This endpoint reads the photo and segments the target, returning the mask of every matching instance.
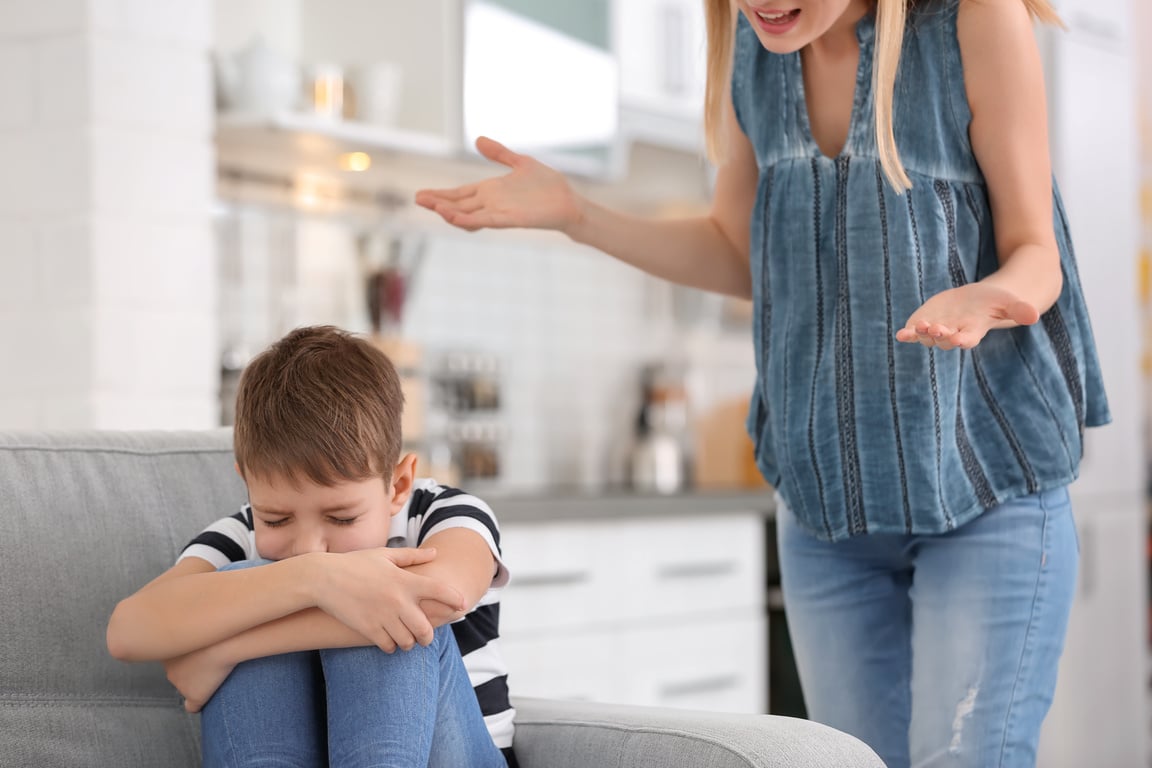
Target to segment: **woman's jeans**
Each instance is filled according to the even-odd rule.
[[[239,664],[204,707],[201,719],[204,768],[247,766],[363,768],[369,766],[406,766],[506,768],[506,761],[489,736],[450,626],[437,628],[432,645],[387,654],[374,646],[299,652],[257,659]],[[262,563],[246,561],[225,568],[251,567]]]
[[[783,503],[778,507],[779,547],[786,612],[809,717],[859,737],[875,750],[890,768],[913,766],[1033,767],[1041,725],[1051,703],[1077,575],[1078,542],[1066,488],[1060,488],[1004,503],[956,530],[940,535],[866,535],[836,543],[818,540],[800,528]]]

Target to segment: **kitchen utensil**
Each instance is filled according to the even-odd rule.
[[[630,461],[629,473],[632,486],[636,491],[669,494],[682,491],[691,484],[690,461],[690,433],[688,419],[688,404],[684,370],[681,366],[669,363],[648,365],[642,372],[642,405],[637,420],[635,441]]]

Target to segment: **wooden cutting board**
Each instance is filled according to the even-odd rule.
[[[750,395],[721,401],[701,415],[695,423],[694,481],[696,488],[708,490],[762,488],[767,486],[755,464],[752,442],[745,431],[745,422]]]

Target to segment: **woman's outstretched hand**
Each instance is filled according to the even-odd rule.
[[[440,215],[446,222],[464,230],[473,231],[483,228],[529,228],[550,229],[568,233],[582,219],[580,200],[562,174],[530,157],[516,153],[492,139],[481,137],[475,143],[483,157],[511,169],[507,174],[452,189],[420,190],[416,195],[416,203]]]
[[[1020,299],[1013,293],[999,286],[985,282],[976,282],[942,292],[929,299],[909,318],[905,326],[896,333],[896,340],[947,350],[955,348],[969,349],[976,346],[991,329],[1034,324],[1040,317],[1034,305]]]

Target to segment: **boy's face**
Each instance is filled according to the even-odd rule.
[[[297,479],[278,476],[251,476],[246,479],[253,516],[256,550],[261,557],[275,561],[310,552],[345,552],[387,546],[392,518],[403,506],[411,493],[415,459],[409,455],[397,467],[390,482],[378,477],[359,481],[344,481],[332,486],[320,485],[306,478]]]

